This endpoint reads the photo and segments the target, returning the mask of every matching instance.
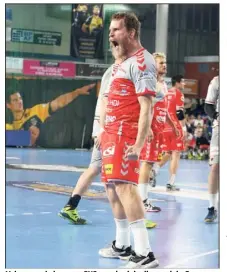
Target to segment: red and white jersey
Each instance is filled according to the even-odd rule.
[[[162,132],[165,126],[166,119],[167,113],[167,102],[166,95],[168,91],[168,89],[167,85],[164,81],[160,82],[161,81],[157,82],[156,91],[156,98],[154,98],[153,116],[151,126],[153,132]]]
[[[184,108],[184,96],[182,92],[180,90],[173,87],[174,88],[169,89],[166,95],[167,103],[167,113],[169,118],[174,124],[177,129],[181,129],[182,127],[180,122],[178,119],[176,112],[179,110],[183,110]],[[172,131],[172,128],[166,121],[165,126],[165,131]]]
[[[104,95],[108,97],[108,103],[106,111],[106,121],[105,130],[110,133],[121,135],[131,138],[136,138],[138,130],[138,123],[140,111],[140,105],[138,101],[138,96],[144,96],[148,95],[152,96],[156,96],[156,89],[157,75],[155,61],[153,56],[148,51],[142,48],[131,57],[120,64],[113,66],[109,93]]]

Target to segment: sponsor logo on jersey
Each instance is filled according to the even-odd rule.
[[[147,71],[144,71],[143,73],[142,71],[137,79],[137,83],[138,82],[142,80],[151,80],[151,82],[154,78],[154,75],[151,73]]]
[[[111,98],[108,102],[108,105],[110,105],[114,107],[118,107],[120,105],[120,101],[118,100],[111,100]]]
[[[106,115],[106,123],[111,123],[115,121],[116,120],[116,116]]]
[[[128,90],[122,89],[119,94],[121,95],[119,96],[128,96],[130,94],[126,91]]]
[[[105,164],[104,167],[105,174],[112,174],[113,172],[113,164]]]
[[[115,154],[115,145],[116,147],[115,143],[111,142],[107,143],[106,143],[103,148],[103,154],[102,152],[103,157],[107,157],[112,156]]]
[[[165,123],[166,119],[166,117],[164,116],[157,116],[156,118],[157,122],[164,123]]]

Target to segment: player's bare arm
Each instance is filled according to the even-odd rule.
[[[55,112],[60,109],[64,107],[70,103],[78,97],[78,96],[83,95],[88,95],[90,94],[89,91],[90,90],[96,85],[94,84],[91,84],[84,86],[73,91],[62,95],[58,97],[52,101],[50,103],[50,107],[52,112]]]

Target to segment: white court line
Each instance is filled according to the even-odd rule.
[[[54,212],[43,211],[45,212],[41,212],[34,214],[36,213],[25,213],[19,214],[15,215],[17,214],[13,214],[9,213],[5,215],[7,216],[14,216],[27,215],[25,216],[29,215],[33,215],[46,214],[51,214]],[[92,211],[96,212],[105,212],[107,211],[102,209],[99,209],[95,210]],[[88,210],[78,210],[78,212],[88,212]]]
[[[185,187],[192,187],[197,188],[208,189],[208,183],[193,183],[195,182],[189,183],[178,183],[177,181],[177,185]]]
[[[40,214],[51,214],[53,212],[40,212]]]
[[[202,191],[186,189],[181,189],[180,191],[168,192],[166,191],[166,187],[164,186],[157,186],[149,190],[149,192],[150,192],[162,195],[175,196],[191,198],[194,198],[204,200],[208,200],[208,195],[207,191]],[[91,184],[97,186],[101,187],[104,187],[104,184],[100,182],[94,182]]]
[[[20,169],[31,170],[51,171],[59,171],[79,172],[83,172],[89,168],[86,167],[80,167],[65,165],[61,165],[55,164],[57,165],[49,164],[48,165],[42,164],[9,164]],[[183,168],[178,170],[180,171],[178,172],[192,172],[190,171],[196,172],[200,172],[203,170],[199,169],[193,169],[187,168]],[[160,169],[161,173],[162,172],[170,171],[168,169]],[[13,157],[6,157],[9,158],[19,159],[21,158]]]
[[[209,200],[208,192],[206,191],[197,190],[187,189],[182,189],[179,191],[167,192],[165,186],[157,186],[149,190],[149,192],[155,193],[163,195],[173,196],[176,197],[176,196],[181,197],[194,198],[204,200]]]
[[[49,171],[59,171],[68,172],[66,171],[73,172],[83,172],[88,168],[82,168],[73,166],[61,165],[49,165],[31,164],[10,164],[12,163],[8,164],[14,167],[18,167],[18,170],[22,169],[27,170],[32,170]]]
[[[6,159],[11,159],[20,160],[20,158],[18,157],[6,157]]]
[[[180,260],[179,260],[172,264],[166,266],[163,268],[177,268],[179,264],[180,265],[186,263],[190,260],[196,259],[206,256],[217,253],[218,252],[220,251],[217,249],[215,250],[203,253],[196,255]]]
[[[35,215],[32,213],[22,213],[22,215]]]

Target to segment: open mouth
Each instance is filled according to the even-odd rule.
[[[114,48],[116,48],[120,45],[115,41],[113,41],[111,42]]]

